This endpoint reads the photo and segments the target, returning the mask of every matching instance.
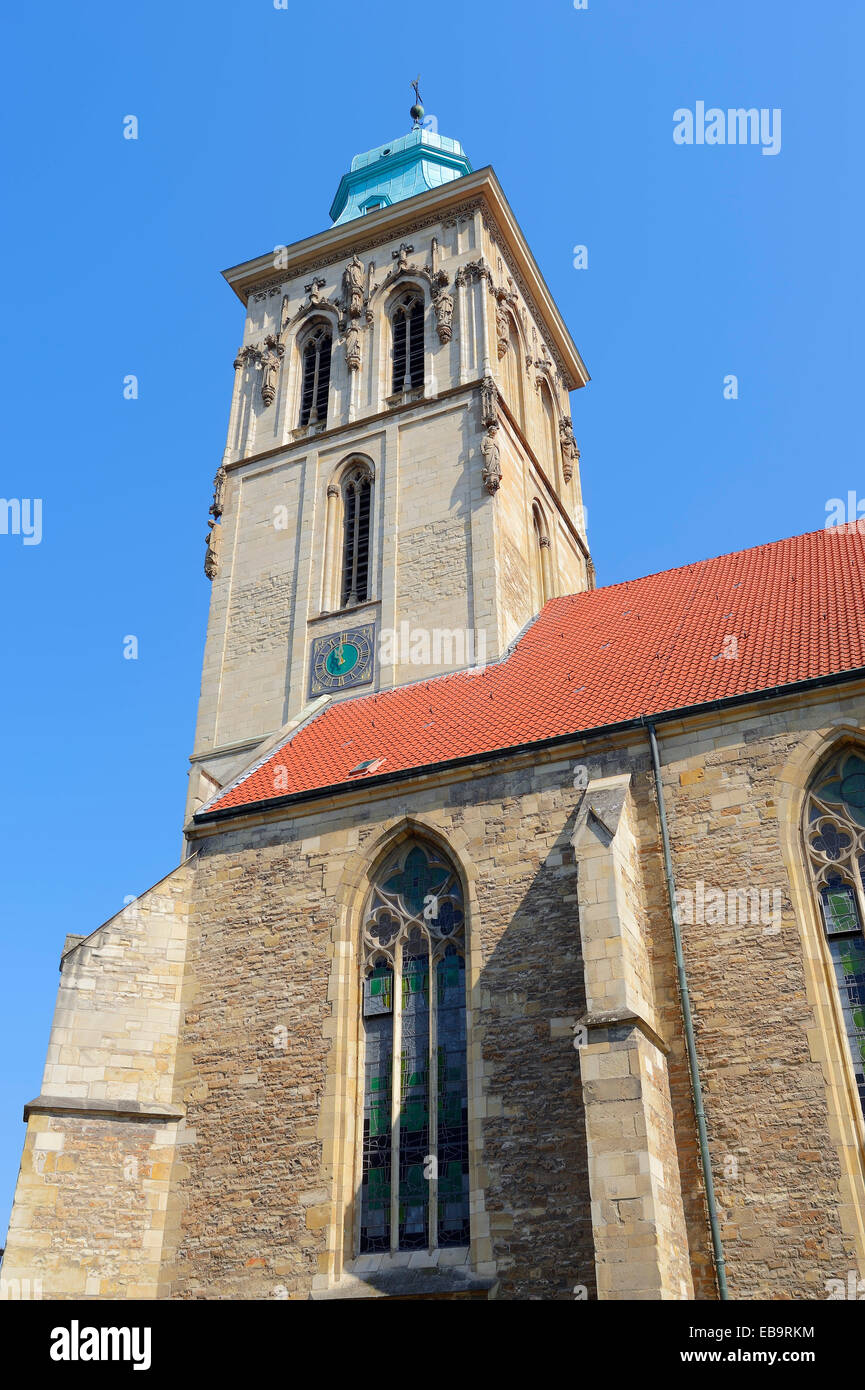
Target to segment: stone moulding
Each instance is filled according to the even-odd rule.
[[[544,317],[510,250],[497,222],[484,198],[476,197],[461,204],[447,208],[443,215],[432,212],[400,225],[399,230],[391,229],[357,239],[351,250],[354,256],[393,242],[398,237],[405,239],[439,225],[446,227],[455,225],[458,221],[470,219],[479,210],[482,214],[484,229],[494,242],[529,312],[537,324],[544,323]],[[339,250],[311,257],[277,277],[271,276],[238,292],[246,305],[251,298],[261,301],[307,275],[348,259],[349,255],[344,247]],[[557,370],[569,391],[585,383],[572,380],[558,349],[552,344],[549,349]],[[492,290],[492,275],[490,271],[489,280]]]
[[[583,1027],[588,1031],[636,1028],[665,1055],[669,1055],[670,1047],[643,1016],[628,1009],[612,1009],[587,1012],[576,1019],[575,1028]]]
[[[105,1118],[125,1121],[157,1123],[178,1122],[185,1118],[185,1108],[177,1106],[158,1106],[151,1109],[140,1102],[121,1099],[113,1100],[103,1099],[89,1101],[85,1098],[40,1096],[25,1104],[23,1115],[25,1123],[32,1115],[43,1114],[76,1118]]]

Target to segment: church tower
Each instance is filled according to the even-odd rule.
[[[330,702],[497,660],[548,599],[593,587],[568,393],[585,385],[589,377],[491,167],[474,171],[459,142],[428,130],[418,103],[410,133],[354,157],[333,198],[330,229],[227,270],[224,276],[247,310],[243,338],[236,359],[226,447],[216,478],[205,569],[213,583],[186,819],[290,729]]]

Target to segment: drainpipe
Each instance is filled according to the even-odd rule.
[[[650,743],[663,847],[666,880],[671,913],[677,974],[685,1030],[690,1076],[693,1092],[699,1144],[720,1300],[725,1301],[729,1299],[724,1256],[719,1225],[698,1062],[675,890],[668,830],[661,780],[661,767],[655,729],[652,721],[644,719]]]

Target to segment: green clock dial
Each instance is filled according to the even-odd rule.
[[[346,675],[353,670],[360,656],[360,651],[352,642],[338,642],[329,652],[325,660],[325,670],[332,676]]]
[[[374,678],[374,652],[375,624],[364,625],[341,630],[313,640],[310,665],[310,695],[315,696],[370,684]]]

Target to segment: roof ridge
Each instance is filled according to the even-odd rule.
[[[593,590],[580,591],[573,594],[557,596],[561,599],[578,599],[586,594],[604,592],[664,575],[680,573],[736,556],[746,556],[755,552],[779,547],[790,542],[802,540],[837,530],[841,531],[842,527],[824,527],[809,532],[799,533],[737,549],[664,569],[598,586]]]

